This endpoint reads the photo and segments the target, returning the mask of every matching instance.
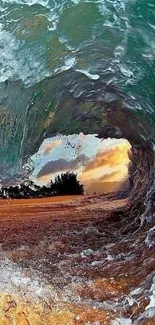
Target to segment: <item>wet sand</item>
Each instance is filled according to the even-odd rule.
[[[12,200],[0,201],[0,315],[1,325],[71,325],[77,324],[82,325],[126,325],[135,324],[155,324],[154,317],[150,323],[150,318],[146,317],[140,318],[149,308],[149,289],[152,285],[155,262],[150,251],[145,249],[142,243],[144,239],[144,231],[137,235],[131,235],[132,225],[131,221],[131,228],[127,233],[127,220],[121,220],[122,212],[127,203],[126,199],[116,200],[103,195],[94,196],[58,197],[44,199]],[[148,289],[143,293],[146,284]],[[145,277],[149,280],[144,284]],[[139,290],[138,294],[133,291]]]

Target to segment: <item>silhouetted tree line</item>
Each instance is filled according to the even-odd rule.
[[[0,191],[0,197],[3,199],[9,198],[11,199],[32,198],[37,198],[54,196],[59,195],[82,195],[84,192],[84,187],[77,179],[77,175],[72,172],[67,172],[59,176],[55,177],[55,182],[51,181],[49,186],[39,186],[34,183],[35,182],[30,181],[26,183],[23,183],[19,185],[7,187],[2,187]]]

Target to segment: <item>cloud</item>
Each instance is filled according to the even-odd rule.
[[[66,159],[61,158],[57,160],[47,162],[38,173],[37,178],[40,178],[46,176],[50,174],[54,174],[58,172],[62,172],[67,170],[71,170],[73,171],[78,168],[88,163],[89,159],[88,157],[83,154],[82,154],[77,157],[76,158],[69,161],[65,160]]]
[[[95,168],[107,166],[113,167],[120,164],[125,161],[127,162],[128,160],[128,156],[127,152],[129,148],[129,145],[125,143],[118,145],[109,149],[110,150],[105,151],[101,149],[97,152],[96,156],[89,162],[85,168],[85,171],[87,171]]]
[[[130,147],[128,143],[123,143],[121,144],[116,146],[109,149],[105,151],[101,149],[97,153],[95,157],[90,161],[88,163],[83,170],[81,175],[80,176],[81,181],[86,181],[93,178],[98,178],[103,175],[104,171],[104,169],[109,169],[109,173],[114,168],[120,169],[120,165],[121,167],[121,175],[123,170],[125,174],[126,173],[127,165],[129,160],[128,155],[128,151]]]
[[[117,179],[120,174],[120,170],[116,170],[118,171],[114,171],[110,173],[106,174],[105,174],[98,179],[98,181],[102,183],[105,182],[115,181],[115,179]]]
[[[42,147],[43,151],[42,154],[44,155],[48,155],[49,153],[52,149],[61,145],[62,141],[61,139],[57,139],[57,140],[49,142],[47,142],[43,143],[43,149]]]
[[[122,190],[124,186],[124,189],[127,188],[128,184],[125,172],[125,170],[119,170],[119,169],[117,170],[112,172],[104,175],[98,178],[94,178],[87,180],[85,180],[85,189],[86,193],[93,193],[95,192],[100,193],[104,193],[114,191],[118,189],[121,185],[122,183]],[[81,180],[80,178],[79,180]],[[125,185],[123,185],[124,183]]]

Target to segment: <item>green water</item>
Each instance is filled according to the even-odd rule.
[[[0,121],[1,125],[0,132],[1,178],[6,178],[6,165],[8,172],[8,177],[18,177],[18,173],[21,173],[21,167],[37,149],[43,139],[59,132],[65,134],[78,133],[82,131],[86,133],[99,133],[113,121],[107,117],[107,107],[114,110],[113,124],[123,130],[122,135],[127,137],[130,132],[137,143],[141,142],[140,138],[153,142],[154,136],[154,112],[155,56],[155,5],[154,0],[147,1],[143,0],[79,1],[54,1],[32,0],[0,1],[0,103]],[[129,130],[126,135],[124,122]],[[122,118],[122,128],[118,123]],[[119,110],[123,106],[123,113]]]

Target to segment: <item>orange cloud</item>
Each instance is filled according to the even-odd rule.
[[[110,150],[105,151],[101,149],[102,150],[99,150],[94,159],[89,163],[87,165],[85,168],[85,171],[87,171],[94,168],[99,168],[97,167],[108,165],[112,167],[120,164],[123,162],[128,162],[128,151],[130,147],[131,146],[126,143],[122,143],[122,144],[116,146],[109,149]]]
[[[98,180],[101,176],[101,172],[103,176],[103,174],[104,168],[108,168],[110,169],[115,168],[121,169],[119,174],[119,176],[120,174],[122,179],[122,175],[126,174],[127,170],[127,165],[129,161],[128,152],[130,148],[130,146],[128,142],[123,142],[121,144],[111,148],[106,151],[102,150],[98,151],[98,152],[94,158],[86,165],[81,175],[80,176],[80,180],[83,181],[87,181],[90,179],[94,178],[98,178]]]
[[[108,174],[105,174],[98,179],[99,182],[103,183],[104,182],[108,182],[118,180],[118,176],[120,175],[120,170],[116,170],[118,171],[114,171]]]

